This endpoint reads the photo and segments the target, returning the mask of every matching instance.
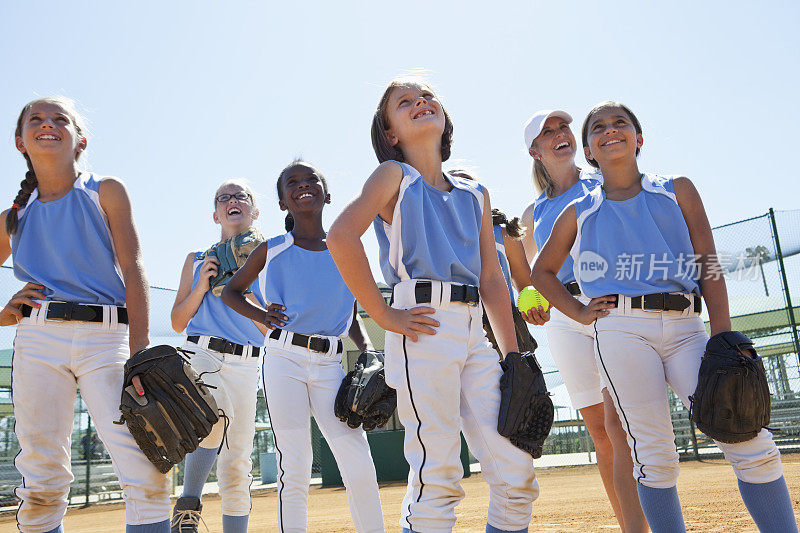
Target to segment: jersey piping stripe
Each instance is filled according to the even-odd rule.
[[[88,173],[81,173],[74,183],[73,188],[81,191],[88,196],[100,214],[105,225],[106,231],[110,241],[116,270],[121,279],[123,279],[121,266],[119,262],[115,244],[108,221],[108,217],[100,202],[99,195],[99,190],[95,191],[86,187],[85,183],[93,176]]]
[[[407,336],[403,335],[403,349],[405,361],[406,379],[409,392],[409,396],[416,419],[418,423],[416,434],[422,448],[423,456],[419,471],[420,490],[416,502],[420,502],[424,486],[422,473],[426,460],[426,450],[421,438],[421,422],[415,405],[413,399],[413,394],[411,390],[410,377],[408,366],[408,357],[406,347]],[[410,519],[411,517],[411,502],[409,502],[408,509],[409,515],[405,518],[409,525],[409,529],[413,529]]]
[[[267,244],[267,249],[265,261],[265,265],[259,273],[257,285],[261,293],[261,295],[266,301],[266,280],[268,268],[271,261],[278,255],[290,247],[294,241],[293,236],[291,232],[286,232],[282,241],[272,245]],[[267,243],[274,240],[273,239],[269,239]],[[275,238],[276,240],[280,239],[280,236]]]
[[[668,197],[677,204],[677,197],[675,193],[667,190],[663,181],[655,181],[652,175],[643,174],[641,181],[642,188],[646,191],[655,194],[661,194]]]
[[[283,510],[282,493],[284,486],[283,479],[285,472],[282,466],[282,453],[279,448],[277,438],[273,427],[273,440],[278,456],[277,466],[280,471],[279,481],[278,502],[280,531],[284,532],[283,521]],[[266,382],[263,382],[266,409],[268,417],[270,420],[270,425],[272,420],[268,405]],[[262,377],[264,373],[263,370],[263,360],[262,363]],[[252,499],[251,501],[251,509],[252,507]]]
[[[638,460],[638,456],[636,448],[636,440],[632,432],[626,415],[620,403],[619,397],[608,372],[603,359],[599,344],[599,332],[597,331],[596,320],[594,324],[595,336],[595,341],[599,358],[610,387],[613,392],[616,399],[616,404],[621,412],[627,428],[627,432],[633,442],[633,449],[634,459],[639,466],[639,470],[641,475],[637,477],[637,483],[642,479],[646,478],[644,470],[644,465]]]
[[[343,338],[347,337],[350,330],[353,324],[356,319],[356,306],[354,305],[347,321],[347,324],[342,333],[339,337]]]
[[[582,228],[587,218],[599,209],[603,201],[602,190],[599,186],[587,195],[592,199],[592,204],[583,212],[579,214],[577,211],[577,204],[587,200],[581,199],[571,204],[575,206],[576,216],[576,236],[574,241],[570,250],[570,254],[573,260],[573,272],[576,282],[581,283],[579,255],[580,257],[580,243],[582,232]],[[567,206],[565,210],[571,207]]]
[[[403,176],[398,192],[398,197],[393,210],[392,221],[391,225],[382,220],[383,228],[389,242],[388,259],[390,265],[396,270],[398,278],[402,281],[409,279],[409,276],[403,260],[403,248],[401,240],[402,234],[402,213],[401,206],[405,193],[409,186],[418,179],[421,179],[421,175],[413,176],[402,163],[397,162],[401,169]],[[413,170],[412,166],[408,168]]]

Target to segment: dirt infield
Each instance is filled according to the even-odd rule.
[[[597,469],[589,466],[537,470],[541,493],[534,506],[530,532],[568,532],[611,531],[619,529],[605,498]],[[716,532],[730,531],[745,532],[756,531],[739,496],[735,478],[728,464],[722,460],[683,463],[678,486],[688,531]],[[311,488],[308,531],[314,533],[339,533],[353,530],[344,489],[340,488]],[[65,531],[86,533],[117,532],[123,530],[124,510],[121,504],[70,510],[65,520]],[[458,520],[454,532],[484,532],[489,489],[479,474],[463,481],[466,497],[457,509]],[[249,530],[254,531],[277,531],[276,512],[276,492],[272,490],[255,495]],[[382,484],[381,493],[387,531],[398,531],[399,506],[405,490],[405,483]],[[784,469],[796,515],[800,512],[800,454],[784,455]],[[204,518],[211,532],[221,532],[220,502],[217,497],[204,498]],[[0,518],[0,530],[8,531],[15,519],[13,515]]]

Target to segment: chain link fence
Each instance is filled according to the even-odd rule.
[[[800,346],[797,325],[800,312],[800,211],[771,211],[761,216],[715,228],[714,235],[723,275],[727,283],[733,327],[744,332],[755,341],[759,352],[763,357],[772,395],[772,422],[776,442],[784,451],[800,449]],[[567,393],[550,355],[544,328],[531,328],[539,346],[537,353],[556,407],[555,425],[545,444],[543,458],[536,460],[537,467],[595,463],[592,442],[578,412],[572,408]],[[122,497],[109,457],[78,394],[75,405],[71,451],[74,480],[70,493],[71,504],[82,505]],[[13,430],[14,422],[10,391],[12,347],[16,328],[0,328],[0,508],[17,505],[13,490],[22,481],[12,462],[20,449]],[[672,414],[678,450],[687,459],[718,453],[716,446],[690,423],[687,409],[671,394]],[[154,344],[182,345],[183,337],[171,330],[169,316],[175,294],[174,290],[151,287],[151,339]],[[252,457],[254,486],[259,484],[262,458],[274,464],[275,448],[263,393],[259,390],[256,420],[257,429]],[[9,268],[0,268],[0,300],[7,301],[20,285]],[[317,425],[312,422],[313,477],[320,476],[322,439]],[[366,328],[377,349],[383,347],[383,332],[365,316]],[[172,472],[173,491],[179,491],[183,480],[183,464]],[[351,368],[359,352],[346,347],[345,365]],[[395,415],[383,431],[402,430]],[[217,481],[213,472],[209,483]]]
[[[763,359],[772,397],[770,426],[776,443],[783,451],[797,451],[800,447],[800,344],[797,322],[800,313],[800,210],[778,211],[771,210],[767,213],[758,217],[715,228],[714,235],[719,260],[728,290],[733,329],[742,331],[752,339]],[[683,455],[694,458],[709,455],[721,455],[712,441],[696,429],[689,419],[687,408],[671,393],[673,423],[676,430],[676,444]]]

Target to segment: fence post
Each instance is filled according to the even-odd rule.
[[[697,440],[695,427],[692,419],[689,417],[690,427],[690,434],[692,442],[693,449],[695,457],[695,460],[700,460]]]
[[[588,459],[588,463],[591,464],[592,462],[592,455],[591,457],[592,450],[590,445],[591,439],[588,433],[588,429],[586,426],[581,414],[579,410],[575,410],[576,415],[576,419],[578,422],[577,427],[580,437],[581,447],[585,449],[587,453]],[[581,426],[583,426],[584,430],[581,430]]]
[[[93,452],[91,435],[92,431],[91,426],[91,416],[87,413],[87,429],[84,437],[85,441],[83,445],[84,457],[86,465],[85,478],[85,500],[84,507],[89,507],[90,485],[90,479],[91,457]]]
[[[769,212],[772,228],[773,236],[777,253],[777,258],[779,263],[785,299],[788,310],[788,317],[790,321],[791,330],[795,353],[798,359],[800,365],[800,339],[798,339],[797,326],[790,294],[789,286],[782,254],[778,232],[773,208],[769,208]]]

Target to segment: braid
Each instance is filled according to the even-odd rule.
[[[495,225],[505,226],[506,231],[510,237],[518,239],[524,236],[527,229],[521,226],[519,217],[515,217],[509,221],[504,213],[496,208],[492,208],[492,224]]]
[[[294,224],[294,219],[291,213],[288,213],[285,218],[285,229],[288,233],[289,232],[294,228],[295,222]]]
[[[497,208],[492,208],[492,225],[502,225],[507,224],[508,221],[506,215]]]
[[[521,221],[519,217],[515,217],[506,223],[506,230],[509,235],[514,238],[519,239],[523,237],[526,233],[527,228],[526,228],[521,225]]]
[[[19,221],[18,216],[18,212],[20,208],[26,206],[31,195],[38,185],[38,180],[35,174],[31,161],[27,154],[23,154],[25,158],[29,170],[26,173],[25,177],[20,184],[20,189],[16,197],[10,210],[8,211],[5,223],[6,227],[6,231],[8,235],[12,235],[16,233]]]

